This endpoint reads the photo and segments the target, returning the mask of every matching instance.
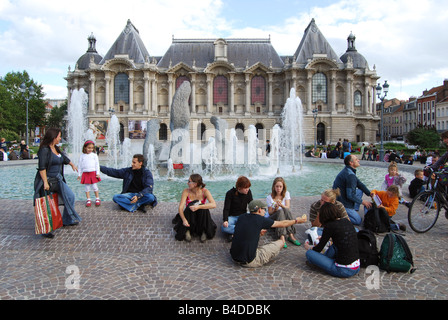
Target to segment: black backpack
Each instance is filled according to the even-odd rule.
[[[368,230],[361,230],[357,233],[358,243],[358,247],[361,267],[365,268],[370,265],[378,265],[379,261],[379,254],[377,246],[376,236],[372,231]]]
[[[389,216],[387,212],[384,208],[377,208],[375,204],[373,204],[372,208],[365,214],[364,219],[364,228],[377,233],[391,232],[390,225],[390,220]]]

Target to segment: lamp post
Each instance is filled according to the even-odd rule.
[[[314,149],[316,149],[317,130],[316,125],[316,121],[318,113],[318,108],[314,108],[312,111],[314,120]]]
[[[31,84],[29,88],[27,88],[25,82],[23,82],[20,86],[20,90],[22,93],[26,101],[26,143],[29,147],[29,125],[28,118],[28,105],[29,101],[31,98],[35,93],[34,85],[33,87]],[[28,95],[24,94],[28,91]]]
[[[380,112],[381,112],[380,118],[381,116],[380,127],[380,140],[381,138],[380,145],[380,154],[379,152],[380,161],[384,161],[384,157],[383,136],[383,130],[384,132],[383,123],[383,117],[384,101],[389,89],[389,85],[387,83],[387,79],[383,84],[382,88],[379,82],[376,88],[378,98],[381,102],[381,108]],[[381,92],[383,88],[384,90],[384,94],[381,98]]]

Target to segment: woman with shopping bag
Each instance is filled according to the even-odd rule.
[[[75,196],[73,192],[66,183],[64,178],[63,167],[67,164],[71,166],[74,171],[77,171],[77,168],[61,150],[58,146],[61,140],[61,130],[58,128],[49,128],[46,132],[39,149],[38,154],[38,166],[34,184],[34,205],[38,204],[38,199],[46,196],[46,193],[52,192],[57,194],[59,204],[64,203],[64,208],[62,216],[63,226],[69,226],[77,225],[82,220],[75,209]],[[44,237],[53,238],[54,234],[51,232],[42,234]]]

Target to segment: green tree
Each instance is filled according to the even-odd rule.
[[[410,144],[417,145],[422,148],[440,148],[440,136],[437,132],[436,127],[427,127],[419,126],[409,132],[406,137]]]
[[[46,125],[49,127],[55,127],[62,128],[63,126],[63,119],[67,112],[67,100],[65,100],[65,102],[58,107],[54,107],[51,111],[46,121]]]
[[[11,130],[15,132],[21,132],[25,133],[26,129],[26,101],[25,97],[20,90],[20,86],[23,82],[28,88],[33,85],[36,93],[30,97],[28,105],[28,118],[30,131],[36,127],[44,125],[45,119],[45,102],[43,98],[44,96],[42,85],[38,84],[32,79],[26,71],[22,72],[9,72],[2,78],[0,78],[0,124],[1,128]]]

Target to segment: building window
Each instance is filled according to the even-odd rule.
[[[312,81],[312,102],[315,103],[318,101],[323,101],[321,102],[327,103],[327,89],[326,76],[322,73],[318,73],[313,76]]]
[[[354,94],[354,106],[357,107],[361,107],[362,105],[362,96],[360,91],[356,91]]]
[[[213,104],[216,104],[215,105],[219,103],[228,104],[228,82],[226,77],[222,75],[218,76],[214,79],[213,88]]]
[[[251,100],[252,98],[251,104],[259,103],[263,105],[265,105],[266,101],[266,83],[264,77],[260,76],[256,76],[252,78],[251,87]]]
[[[203,123],[199,123],[197,129],[197,140],[200,141],[204,141],[206,137],[205,134],[206,129],[206,125]]]
[[[124,101],[124,103],[129,103],[129,84],[128,75],[124,73],[118,73],[115,78],[114,81],[114,103],[116,104],[120,101]]]
[[[159,129],[159,140],[164,141],[166,141],[168,138],[167,125],[163,123],[161,123]]]
[[[189,83],[189,78],[186,76],[179,76],[176,80],[176,91],[184,81],[188,81]]]
[[[236,136],[238,140],[244,140],[244,132],[245,128],[244,124],[240,123],[238,123],[237,125],[236,123],[235,130]]]

